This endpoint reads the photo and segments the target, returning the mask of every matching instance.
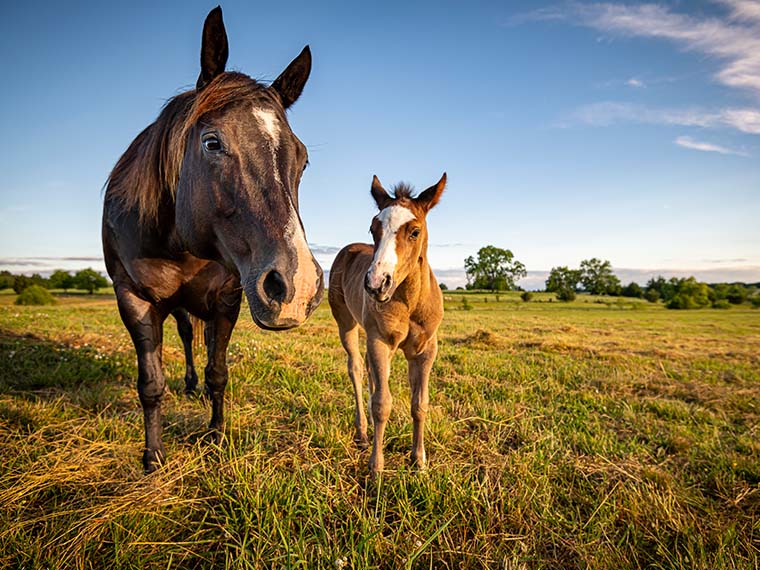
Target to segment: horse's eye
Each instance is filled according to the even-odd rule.
[[[304,173],[308,167],[310,164],[311,163],[307,160],[304,165],[303,170]]]
[[[414,228],[416,229],[413,229],[410,235],[410,238],[414,240],[415,240],[419,237],[420,233],[420,229],[418,228]]]
[[[203,136],[202,143],[206,151],[211,152],[218,152],[222,150],[222,146],[220,141],[217,135],[213,134],[208,134]]]

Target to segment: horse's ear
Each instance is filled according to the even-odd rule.
[[[202,38],[202,44],[200,61],[201,65],[201,71],[195,89],[200,90],[210,83],[215,77],[224,72],[229,53],[227,36],[223,20],[221,7],[217,6],[209,12],[205,20]]]
[[[307,81],[310,75],[312,59],[308,44],[302,51],[275,80],[271,85],[271,89],[277,92],[285,109],[289,108],[300,96]]]
[[[440,199],[446,184],[447,176],[445,172],[444,172],[440,180],[434,185],[428,188],[418,195],[415,202],[422,206],[425,211],[428,211],[436,205]]]
[[[381,184],[377,176],[375,175],[372,182],[371,189],[371,194],[379,209],[383,210],[392,199],[388,194]]]

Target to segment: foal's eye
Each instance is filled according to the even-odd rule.
[[[202,137],[202,143],[206,151],[211,152],[218,152],[222,150],[222,146],[220,141],[217,135],[213,134],[207,134]]]
[[[415,240],[419,237],[420,233],[420,229],[418,228],[414,228],[416,229],[413,229],[410,235],[410,238],[414,240]]]

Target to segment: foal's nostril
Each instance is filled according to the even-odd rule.
[[[390,287],[391,283],[391,276],[388,274],[386,274],[383,280],[381,287],[382,290],[386,290]]]
[[[286,289],[285,283],[280,273],[275,270],[271,270],[266,276],[262,284],[264,292],[268,298],[268,299],[281,302],[285,299]]]

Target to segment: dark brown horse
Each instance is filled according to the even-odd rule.
[[[223,428],[223,399],[227,380],[226,349],[240,310],[242,291],[246,294],[254,322],[263,329],[282,330],[302,324],[319,304],[323,291],[323,274],[308,248],[298,209],[298,187],[308,161],[306,148],[290,129],[285,112],[299,97],[311,70],[311,55],[308,46],[268,88],[241,73],[224,72],[229,46],[219,6],[208,14],[203,29],[200,75],[195,89],[170,99],[155,122],[141,132],[118,161],[109,178],[106,188],[102,231],[106,265],[113,282],[121,317],[133,340],[138,357],[138,390],[145,421],[144,469],[153,472],[164,460],[160,406],[165,389],[161,352],[164,321],[171,312],[176,315],[187,353],[192,332],[185,310],[206,322],[207,363],[204,388],[212,403],[211,432],[218,442]],[[197,378],[189,365],[185,391],[194,391]]]

